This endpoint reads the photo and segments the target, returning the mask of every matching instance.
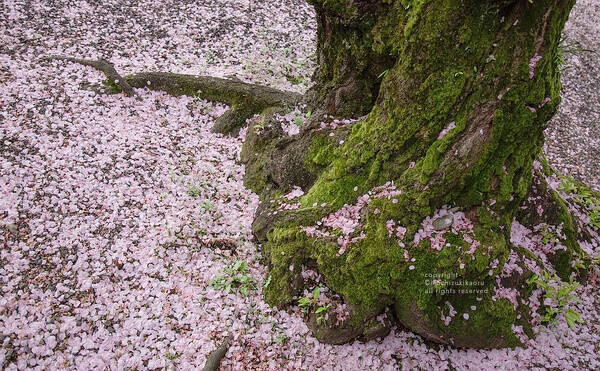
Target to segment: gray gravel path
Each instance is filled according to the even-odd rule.
[[[564,32],[570,42],[581,42],[581,48],[596,51],[592,52],[583,52],[567,55],[566,69],[563,73],[563,100],[557,115],[550,123],[546,133],[547,140],[545,150],[551,164],[559,171],[591,185],[595,190],[600,190],[600,0],[579,0],[572,12]]]

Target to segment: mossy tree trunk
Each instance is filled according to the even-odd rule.
[[[392,312],[403,325],[431,341],[462,347],[506,347],[520,344],[514,329],[530,329],[532,309],[528,304],[533,289],[526,279],[535,272],[548,271],[566,280],[585,271],[587,258],[584,247],[597,237],[597,230],[579,222],[554,188],[557,183],[541,155],[546,125],[558,108],[561,87],[556,56],[563,27],[575,0],[375,0],[310,0],[316,9],[318,24],[318,68],[306,101],[314,113],[296,136],[287,137],[272,116],[261,116],[262,124],[250,129],[241,155],[247,166],[246,184],[262,197],[253,227],[270,267],[270,282],[263,292],[271,303],[281,306],[292,304],[315,286],[325,285],[331,288],[316,303],[310,302],[308,324],[319,339],[338,344],[362,335],[366,339],[385,333]],[[539,248],[519,241],[528,229],[543,229],[557,238]],[[331,116],[356,119],[331,124]]]

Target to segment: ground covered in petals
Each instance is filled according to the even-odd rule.
[[[312,9],[302,0],[119,1],[7,0],[0,3],[0,369],[198,369],[204,365],[207,356],[229,333],[235,336],[222,369],[431,369],[598,369],[600,365],[600,284],[597,271],[575,293],[582,301],[572,307],[582,315],[583,323],[570,328],[563,317],[549,327],[538,325],[536,340],[527,340],[524,348],[497,350],[459,350],[425,343],[420,337],[396,328],[383,340],[337,346],[320,344],[308,332],[299,307],[290,313],[267,306],[260,292],[266,278],[258,247],[252,241],[250,227],[258,197],[244,188],[239,153],[243,139],[211,134],[210,128],[227,107],[190,97],[174,98],[162,93],[137,90],[140,98],[96,94],[85,86],[101,83],[103,75],[93,69],[63,62],[39,62],[41,56],[56,54],[111,60],[122,74],[153,70],[237,77],[248,81],[300,92],[307,90],[314,65],[314,25]],[[575,175],[599,188],[597,164],[584,163]],[[578,163],[560,156],[571,152],[552,149],[551,160],[568,171]],[[569,95],[561,112],[574,112],[581,102]],[[593,0],[581,1],[575,14],[583,14]],[[528,243],[545,243],[524,235]],[[550,127],[551,138],[561,134]]]

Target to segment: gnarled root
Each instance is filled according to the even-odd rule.
[[[234,336],[229,335],[217,348],[210,353],[208,357],[205,365],[202,371],[217,371],[219,367],[221,361],[224,357],[229,349],[230,343]]]
[[[174,96],[188,95],[229,105],[230,109],[217,120],[212,132],[235,135],[246,124],[246,120],[254,115],[259,114],[269,108],[279,108],[290,109],[302,100],[302,95],[297,93],[282,91],[262,85],[245,83],[236,78],[222,78],[160,72],[146,72],[127,75],[123,77],[117,72],[112,64],[105,60],[92,60],[82,59],[65,56],[49,56],[41,59],[46,61],[53,60],[63,60],[92,67],[102,72],[106,75],[110,86],[114,88],[114,92],[122,92],[128,96],[136,96],[134,88],[144,88],[163,91]]]
[[[131,85],[117,72],[112,63],[109,62],[103,59],[95,60],[90,60],[64,56],[50,56],[40,59],[44,61],[58,60],[67,61],[80,64],[86,66],[92,67],[104,73],[110,84],[117,87],[127,96],[137,96]]]

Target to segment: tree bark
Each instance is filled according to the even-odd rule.
[[[360,117],[370,112],[377,97],[381,80],[380,75],[394,64],[394,58],[384,50],[375,50],[373,47],[376,35],[374,31],[380,18],[384,17],[390,6],[380,1],[360,1],[348,3],[308,0],[315,8],[317,15],[317,60],[318,66],[313,77],[315,83],[309,91],[305,100],[313,109],[320,108],[330,114],[343,117]]]
[[[598,230],[578,220],[554,187],[559,182],[545,164],[541,153],[547,121],[555,114],[560,100],[561,85],[556,56],[561,34],[574,0],[415,0],[390,1],[368,0],[310,0],[316,9],[318,25],[318,68],[306,101],[315,112],[295,137],[285,136],[275,120],[263,116],[264,130],[249,130],[242,156],[247,167],[245,183],[262,197],[252,228],[270,265],[271,284],[263,291],[270,303],[280,306],[290,305],[317,283],[307,279],[306,270],[316,271],[330,289],[328,319],[345,311],[341,321],[307,321],[320,340],[338,343],[368,334],[377,317],[391,308],[402,325],[432,341],[462,347],[492,348],[520,345],[514,329],[522,325],[526,334],[531,327],[532,310],[527,304],[533,288],[526,278],[545,270],[567,280],[573,275],[584,278],[589,259],[582,246],[598,240]],[[540,230],[540,226],[556,232],[555,248],[546,253],[521,242],[516,231]],[[355,118],[367,116],[334,128],[324,114]],[[305,194],[290,201],[294,186],[300,187]]]

